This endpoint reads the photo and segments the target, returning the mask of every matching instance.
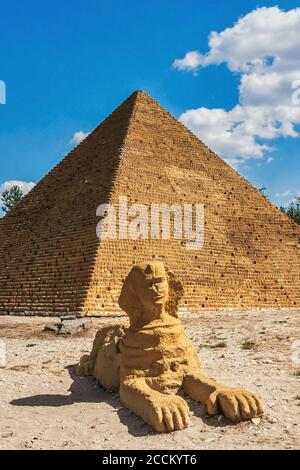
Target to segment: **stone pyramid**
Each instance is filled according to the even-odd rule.
[[[58,315],[69,313],[80,315],[108,314],[118,311],[117,301],[122,281],[134,263],[153,258],[161,259],[185,284],[185,296],[180,309],[190,311],[202,309],[270,307],[298,307],[300,300],[300,259],[299,254],[300,228],[260,194],[257,190],[145,93],[140,91],[134,93],[60,163],[8,214],[0,222],[0,311],[33,314]],[[120,195],[128,197],[128,203],[204,204],[205,229],[203,249],[186,251],[183,241],[178,239],[163,240],[99,239],[95,231],[100,218],[96,216],[96,208],[103,203],[117,204]]]

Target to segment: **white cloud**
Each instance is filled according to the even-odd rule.
[[[85,132],[81,130],[75,132],[72,137],[70,141],[68,142],[72,145],[77,145],[83,141],[89,134],[89,132]]]
[[[35,185],[35,183],[31,182],[20,181],[16,180],[10,180],[0,184],[0,195],[6,190],[11,188],[12,186],[17,185],[19,186],[25,196]]]
[[[272,150],[272,147],[266,144],[259,143],[255,140],[255,136],[265,137],[273,132],[272,127],[265,116],[259,110],[246,108],[238,105],[229,112],[222,109],[214,109],[200,108],[187,111],[180,116],[180,120],[205,142],[206,144],[228,160],[231,165],[236,166],[242,161],[252,158],[256,158],[261,159],[266,152]]]
[[[201,108],[188,110],[180,116],[180,120],[211,147],[231,163],[235,165],[251,158],[263,158],[266,153],[272,150],[270,141],[279,137],[298,137],[297,127],[300,123],[300,105],[293,104],[292,98],[294,91],[292,87],[300,78],[300,7],[286,12],[277,7],[263,7],[255,10],[241,18],[232,26],[219,33],[213,31],[209,37],[209,51],[204,55],[197,51],[188,52],[183,59],[176,59],[173,64],[174,69],[196,71],[203,67],[225,63],[231,72],[240,74],[239,95],[239,103],[231,110]],[[267,163],[273,161],[268,156]]]
[[[196,71],[202,64],[203,66],[203,56],[197,51],[191,51],[186,53],[185,57],[182,59],[176,59],[173,64],[173,67],[179,70],[181,70]]]
[[[277,198],[284,198],[289,197],[293,195],[293,192],[291,190],[287,190],[282,193],[276,193],[275,196]]]
[[[266,164],[270,164],[273,160],[274,162],[274,158],[270,156],[270,157],[267,158],[266,163]]]
[[[278,6],[258,8],[238,20],[232,28],[227,28],[220,33],[211,32],[208,40],[209,52],[204,55],[196,51],[188,52],[183,59],[176,59],[173,64],[174,68],[187,69],[205,67],[213,64],[218,65],[222,63],[227,63],[229,69],[233,72],[249,73],[262,72],[269,70],[275,71],[283,69],[283,64],[290,69],[294,69],[295,61],[299,63],[300,59],[299,55],[300,41],[299,31],[300,25],[300,7],[286,12],[282,11]]]

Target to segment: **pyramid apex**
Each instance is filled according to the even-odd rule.
[[[134,91],[131,96],[136,97],[136,98],[139,97],[149,97],[153,99],[145,90],[139,89],[135,91]]]
[[[145,95],[145,94],[149,96],[147,92],[145,90],[139,89],[134,92],[134,93],[138,95],[140,94]]]
[[[125,101],[136,103],[140,101],[142,102],[145,101],[149,102],[156,103],[158,104],[156,100],[144,90],[140,89],[137,89],[130,95],[128,97]]]

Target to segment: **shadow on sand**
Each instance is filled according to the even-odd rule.
[[[139,437],[151,434],[158,434],[140,418],[136,416],[126,408],[120,402],[118,393],[113,392],[109,392],[100,387],[97,381],[91,377],[87,377],[77,376],[75,372],[75,365],[71,365],[66,367],[70,376],[73,381],[69,389],[70,395],[50,394],[36,395],[13,400],[9,403],[14,406],[45,407],[53,407],[68,406],[77,403],[99,403],[104,402],[108,404],[112,407],[114,412],[117,412],[121,422],[127,427],[128,431],[132,436]],[[219,427],[234,425],[230,421],[224,418],[220,422],[218,417],[209,417],[206,413],[204,407],[200,404],[192,400],[187,399],[189,407],[193,415],[203,420],[208,426]]]

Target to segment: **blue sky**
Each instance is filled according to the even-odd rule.
[[[9,186],[10,181],[37,182],[72,148],[71,139],[77,131],[88,132],[100,122],[122,101],[136,89],[144,89],[172,113],[183,121],[257,187],[266,186],[269,197],[278,205],[285,204],[300,192],[299,167],[299,142],[300,104],[292,104],[286,93],[291,93],[290,82],[300,77],[300,48],[297,40],[300,36],[299,12],[296,1],[271,2],[214,0],[209,2],[194,0],[108,1],[96,0],[4,2],[0,0],[0,79],[6,83],[6,105],[0,105],[0,190]],[[215,43],[208,45],[208,37],[212,31],[218,32]],[[239,33],[247,46],[241,52]],[[234,26],[240,17],[243,22]]]

